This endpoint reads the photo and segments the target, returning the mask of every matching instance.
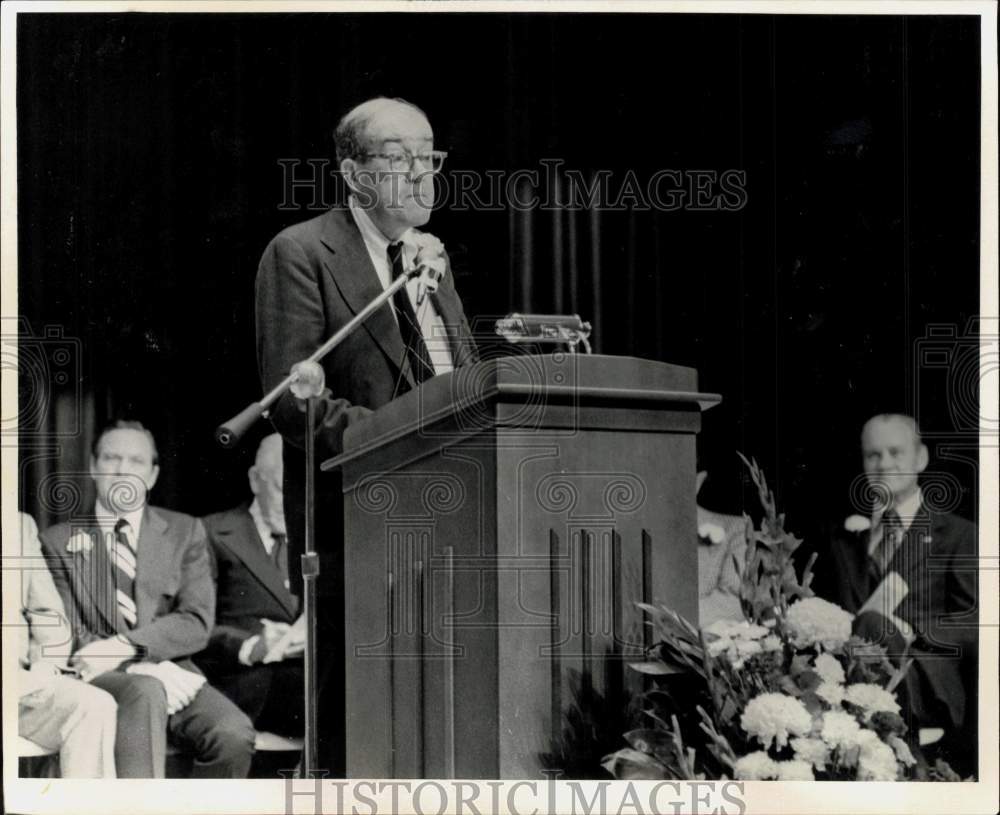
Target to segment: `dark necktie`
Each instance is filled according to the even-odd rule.
[[[436,374],[421,331],[420,326],[406,290],[405,285],[393,295],[393,302],[402,339],[413,378],[418,385]],[[402,253],[403,242],[389,244],[388,255],[391,266],[393,282],[404,273]]]
[[[287,544],[287,535],[273,532],[272,537],[274,542],[271,553],[272,560],[281,575],[286,589],[289,585],[289,570]]]
[[[880,578],[885,575],[896,551],[901,542],[904,530],[898,513],[890,508],[882,517],[881,521],[882,537],[873,555],[873,559]]]
[[[125,519],[119,519],[114,528],[114,539],[111,555],[115,585],[116,604],[122,616],[126,621],[130,629],[135,626],[137,618],[137,611],[134,599],[134,583],[136,572],[136,562],[135,553],[129,540],[127,532],[131,530],[130,524]]]

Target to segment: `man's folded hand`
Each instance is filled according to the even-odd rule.
[[[886,648],[887,655],[897,661],[901,659],[907,650],[909,625],[894,615],[886,615],[876,611],[868,610],[858,615],[853,622],[853,633],[863,639]]]
[[[242,645],[238,657],[239,661],[244,664],[250,666],[263,662],[276,661],[268,658],[286,635],[290,627],[288,623],[276,622],[265,618],[261,618],[262,629],[261,633],[248,638]]]
[[[123,637],[115,636],[88,643],[75,652],[69,660],[70,664],[78,669],[83,680],[88,682],[100,674],[117,669],[124,662],[134,657],[136,653],[135,646]]]
[[[197,673],[184,669],[169,661],[159,663],[141,662],[131,666],[127,669],[127,673],[150,676],[159,680],[163,686],[167,697],[167,714],[171,715],[181,710],[189,704],[206,681],[205,677]]]
[[[299,656],[303,653],[305,642],[305,628],[304,617],[300,616],[291,626],[284,624],[282,638],[275,642],[263,660],[266,663],[275,662]]]

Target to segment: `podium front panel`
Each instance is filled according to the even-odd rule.
[[[411,432],[395,432],[385,444],[372,444],[345,467],[346,682],[348,773],[351,777],[428,778],[544,778],[545,770],[571,777],[568,713],[576,707],[624,706],[629,694],[642,689],[642,678],[625,665],[641,656],[649,635],[634,601],[666,603],[697,622],[697,551],[695,494],[695,435],[700,427],[700,407],[686,394],[674,400],[623,400],[592,387],[596,397],[580,404],[562,399],[518,399],[516,388],[476,407],[476,428],[448,416],[432,427],[410,421]],[[390,405],[404,423],[406,405]]]

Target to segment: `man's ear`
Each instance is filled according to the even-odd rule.
[[[345,158],[340,162],[339,169],[349,189],[353,192],[358,192],[357,182],[356,184],[355,176],[357,169],[357,162],[351,158]]]
[[[152,490],[156,483],[160,472],[160,469],[158,465],[154,465],[152,469],[149,481],[147,483],[147,496],[148,498],[148,493]]]
[[[921,443],[919,446],[917,458],[917,473],[923,473],[929,462],[929,451],[925,444]]]
[[[257,467],[254,464],[248,471],[248,479],[251,491],[255,496],[258,494],[260,487],[260,475]]]

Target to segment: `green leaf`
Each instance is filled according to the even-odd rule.
[[[602,766],[614,777],[621,780],[642,779],[656,780],[669,777],[667,767],[648,754],[629,748],[623,748],[608,756],[602,762]]]
[[[798,686],[794,680],[787,676],[782,676],[780,679],[778,684],[782,691],[791,696],[795,697],[799,697],[803,691]]]
[[[673,754],[673,744],[672,735],[668,729],[660,730],[647,728],[633,730],[624,734],[625,739],[631,747],[640,752],[651,755],[661,762],[668,762]]]
[[[687,673],[687,669],[677,666],[671,666],[661,660],[652,661],[628,663],[629,667],[638,672],[649,675],[669,675]]]
[[[803,694],[799,699],[804,705],[809,713],[814,716],[822,714],[825,709],[824,705],[818,696],[814,693],[810,691]]]
[[[799,673],[795,678],[795,682],[800,689],[804,691],[811,691],[817,689],[822,682],[822,678],[814,670],[806,670]]]
[[[732,720],[740,711],[738,704],[732,697],[727,697],[724,702],[720,714],[720,718],[724,724]]]

